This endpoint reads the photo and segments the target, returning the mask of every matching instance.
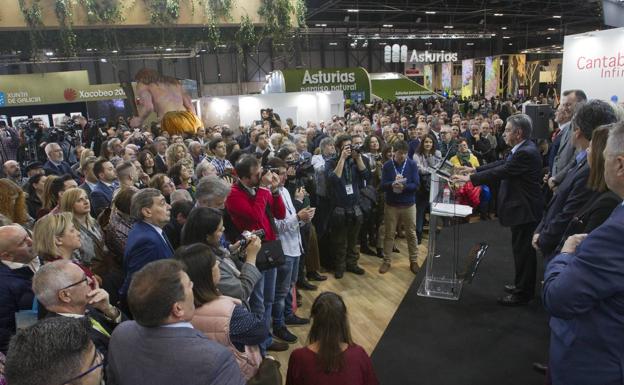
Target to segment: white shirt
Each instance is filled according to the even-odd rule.
[[[280,186],[279,191],[286,208],[286,215],[284,219],[276,219],[275,222],[278,232],[278,236],[281,242],[283,250],[285,255],[293,257],[299,257],[301,254],[302,247],[300,231],[300,224],[297,216],[297,212],[291,200],[290,194],[286,188]]]
[[[176,323],[162,325],[162,327],[171,328],[189,328],[193,329],[194,328],[191,323],[187,322],[178,322]]]
[[[4,260],[1,260],[1,262],[12,270],[20,269],[21,268],[25,267],[29,267],[32,272],[35,273],[37,272],[41,265],[39,258],[33,258],[30,263],[26,264],[25,264],[17,262],[13,262]]]

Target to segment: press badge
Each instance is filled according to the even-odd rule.
[[[345,186],[346,190],[346,194],[348,195],[352,195],[354,193],[353,186],[352,184],[348,184]]]

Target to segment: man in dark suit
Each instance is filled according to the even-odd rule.
[[[168,168],[166,163],[166,159],[167,139],[163,137],[158,137],[155,141],[155,146],[157,153],[154,157],[154,164],[155,162],[154,168],[156,173],[166,173]]]
[[[60,145],[56,143],[48,143],[45,148],[45,152],[48,159],[43,167],[46,175],[56,175],[58,176],[66,174],[72,175],[75,180],[76,176],[72,170],[70,165],[64,159],[63,151]]]
[[[32,241],[27,232],[19,225],[0,226],[0,352],[7,353],[10,338],[16,331],[16,324],[15,315],[18,311],[32,309],[34,295],[31,288],[31,283],[34,272],[39,268],[39,261],[32,249]]]
[[[551,331],[549,369],[553,384],[578,385],[624,384],[624,375],[622,371],[624,364],[624,277],[624,249],[621,244],[624,231],[624,208],[621,203],[603,224],[588,234],[578,234],[568,238],[561,251],[547,266],[544,278],[543,302],[551,316],[550,325]],[[619,122],[610,132],[605,151],[605,181],[609,189],[620,197],[624,197],[624,122]]]
[[[120,310],[110,304],[108,292],[96,286],[94,290],[90,285],[95,284],[85,274],[81,267],[70,261],[62,260],[46,264],[39,269],[33,279],[33,290],[38,300],[47,311],[46,318],[59,316],[76,318],[87,317],[91,326],[88,330],[88,334],[100,353],[106,355],[111,334],[116,326],[125,318]]]
[[[109,347],[107,374],[107,383],[115,385],[136,385],[140,384],[161,385],[179,384],[192,385],[244,385],[245,381],[232,353],[225,347],[207,337],[190,324],[195,311],[193,289],[193,285],[180,262],[175,260],[160,260],[148,264],[135,274],[128,292],[128,303],[136,321],[125,322],[116,329],[112,336]]]
[[[129,232],[124,255],[123,266],[125,277],[124,282],[120,290],[120,296],[124,305],[127,293],[133,274],[150,262],[162,259],[172,258],[174,250],[162,229],[170,220],[170,206],[158,189],[148,188],[139,191],[132,199],[131,208],[131,216],[137,220]]]
[[[90,195],[92,210],[96,217],[106,208],[111,206],[113,193],[117,187],[116,181],[117,177],[115,168],[110,161],[103,158],[96,161],[93,166],[93,172],[98,180]]]
[[[457,175],[452,178],[458,182],[466,182],[470,181],[475,185],[490,185],[500,180],[500,186],[497,204],[498,215],[501,225],[510,227],[512,235],[512,248],[515,266],[515,277],[513,285],[506,285],[505,289],[509,294],[499,299],[499,304],[512,306],[526,304],[534,297],[536,278],[536,252],[531,246],[531,237],[542,215],[544,203],[542,198],[540,185],[542,168],[541,154],[536,146],[530,139],[532,131],[532,122],[529,116],[522,113],[508,117],[504,137],[507,144],[512,147],[511,154],[504,160],[497,161],[478,168],[472,175]]]
[[[552,257],[567,227],[574,216],[595,193],[587,185],[590,171],[587,159],[587,152],[594,129],[602,125],[615,122],[617,118],[614,110],[608,103],[597,100],[593,100],[580,106],[572,121],[572,133],[571,138],[572,144],[576,149],[576,155],[573,161],[575,165],[569,169],[565,177],[555,192],[541,221],[535,231],[532,242],[533,246],[541,251],[546,258]]]

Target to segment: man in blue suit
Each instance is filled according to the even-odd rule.
[[[96,161],[93,166],[93,172],[98,180],[93,189],[90,197],[91,201],[92,211],[96,217],[106,208],[111,206],[113,193],[117,187],[116,181],[117,175],[114,167],[111,162],[103,158]]]
[[[579,211],[596,193],[587,186],[590,171],[587,159],[587,150],[589,146],[593,130],[602,125],[613,123],[618,119],[615,112],[608,103],[597,99],[581,105],[578,109],[572,121],[572,131],[571,140],[578,153],[572,160],[573,165],[555,192],[541,221],[535,231],[532,241],[534,248],[541,250],[544,257],[550,259],[553,255],[563,236],[566,229],[573,218]]]
[[[173,257],[174,250],[162,229],[170,220],[170,206],[158,189],[148,188],[139,191],[132,199],[131,208],[131,214],[137,221],[129,232],[124,255],[123,268],[125,279],[119,293],[122,300],[121,306],[125,307],[125,298],[134,273],[150,262]]]
[[[190,322],[195,312],[193,286],[181,262],[174,260],[162,260],[149,263],[137,272],[128,292],[128,302],[136,321],[123,322],[114,330],[109,344],[107,372],[107,383],[117,385],[136,385],[140,384],[161,385],[179,384],[192,385],[245,385],[245,380],[232,352],[194,328]]]
[[[554,257],[545,270],[543,300],[546,310],[551,314],[550,373],[554,384],[577,385],[620,385],[624,383],[624,251],[621,244],[624,231],[624,208],[620,204],[603,224],[588,234],[578,234],[567,239],[560,254]],[[611,130],[605,150],[605,181],[610,190],[624,198],[624,123],[620,122]]]
[[[66,174],[72,175],[75,180],[77,180],[76,176],[72,170],[68,162],[65,161],[63,151],[60,145],[54,142],[46,145],[45,148],[45,152],[48,159],[43,167],[46,175],[55,175],[60,176]]]
[[[476,173],[469,175],[458,175],[453,177],[453,181],[464,182],[470,181],[475,185],[492,185],[500,180],[500,185],[497,201],[497,212],[501,225],[510,227],[512,236],[512,249],[515,267],[515,277],[513,285],[506,285],[505,289],[509,294],[500,298],[499,304],[509,306],[525,305],[532,299],[535,293],[536,275],[536,253],[531,244],[532,235],[542,216],[544,203],[541,192],[542,168],[542,162],[541,155],[535,144],[531,141],[532,123],[530,117],[524,114],[511,115],[507,120],[504,136],[506,144],[512,148],[510,154],[506,159],[491,163],[476,169]],[[474,168],[468,171],[474,172]]]

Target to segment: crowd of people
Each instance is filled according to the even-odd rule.
[[[516,275],[500,302],[504,305],[524,305],[535,297],[537,252],[549,261],[544,284],[544,304],[552,316],[550,377],[557,383],[570,384],[567,355],[585,356],[587,367],[575,363],[575,372],[589,373],[597,354],[607,368],[622,348],[611,345],[612,337],[592,339],[597,333],[622,333],[620,281],[617,238],[622,229],[620,210],[608,217],[624,196],[624,129],[621,110],[577,91],[565,92],[555,114],[553,137],[533,142],[531,119],[520,112],[522,101],[441,99],[435,98],[350,105],[344,115],[298,125],[266,109],[251,126],[232,128],[225,125],[198,128],[194,135],[170,134],[156,125],[131,130],[124,116],[109,124],[76,117],[73,125],[83,127],[84,137],[52,141],[40,124],[38,148],[44,161],[17,162],[25,144],[23,128],[0,126],[4,178],[0,179],[0,352],[7,354],[5,375],[11,385],[51,383],[112,384],[244,384],[280,384],[279,364],[268,352],[286,350],[299,339],[288,328],[312,323],[306,347],[291,352],[286,384],[378,384],[369,356],[351,338],[346,306],[338,293],[322,292],[311,306],[311,320],[296,312],[302,300],[297,290],[317,290],[331,271],[335,279],[367,273],[358,263],[361,253],[379,257],[378,274],[387,274],[398,251],[396,237],[405,238],[411,273],[421,270],[418,247],[427,237],[431,174],[446,160],[456,168],[452,186],[455,201],[471,205],[481,220],[497,216],[503,226],[511,226]],[[24,310],[36,311],[40,322],[17,331],[15,314]],[[572,349],[565,341],[573,322],[580,339]],[[609,322],[609,331],[597,331],[598,322]],[[616,376],[615,363],[603,376]],[[614,257],[604,262],[604,252]]]

